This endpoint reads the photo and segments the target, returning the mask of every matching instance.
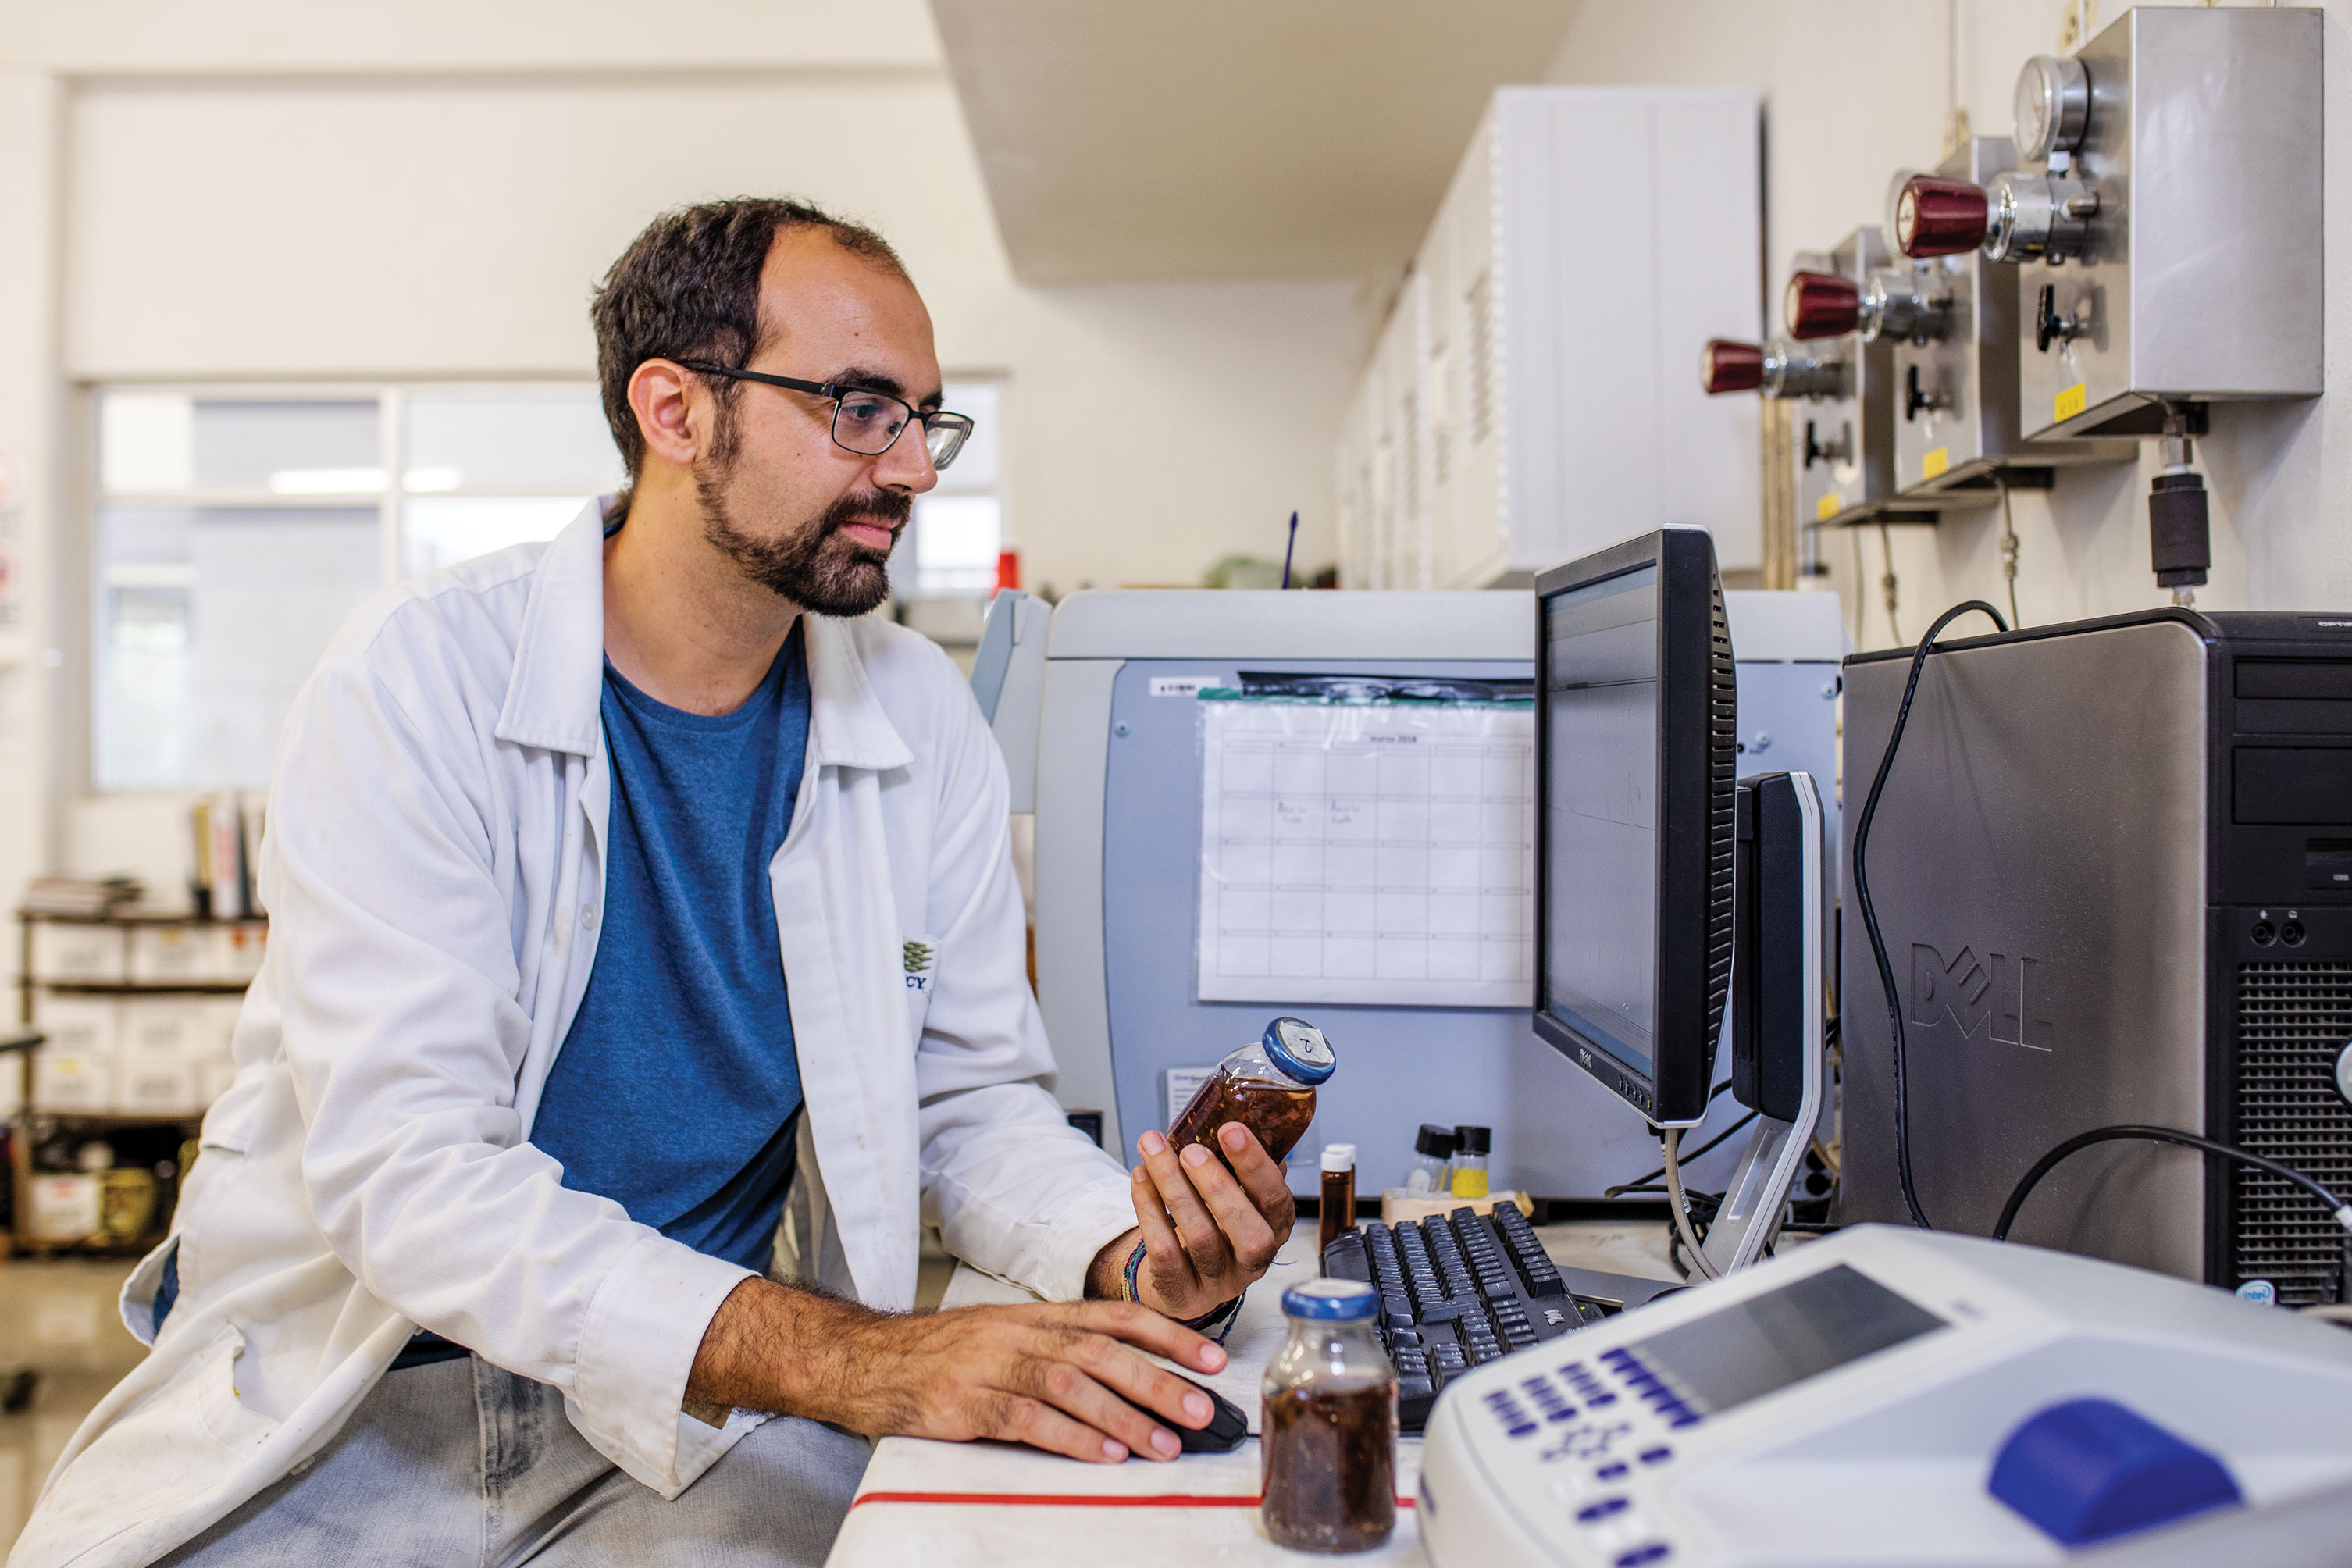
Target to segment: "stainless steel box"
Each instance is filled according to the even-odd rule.
[[[2146,434],[2160,429],[2160,400],[2203,401],[2315,396],[2322,391],[2323,199],[2323,13],[2317,8],[2139,6],[2126,12],[2078,52],[2088,90],[2079,148],[2051,171],[2082,183],[2095,201],[2077,259],[2028,262],[2020,268],[2021,430],[2025,437]]]
[[[1816,340],[1803,347],[1839,363],[1838,394],[1806,397],[1793,408],[1790,420],[1799,523],[1839,525],[1874,520],[1895,493],[1892,416],[1893,355],[1890,342],[1865,342],[1857,331],[1832,339]],[[1889,254],[1879,228],[1863,227],[1847,236],[1827,257],[1799,257],[1798,267],[1836,272],[1864,287],[1872,271],[1886,265]]]
[[[1892,419],[1895,492],[1910,500],[1956,490],[1999,491],[1996,480],[2013,489],[2047,489],[2059,468],[2137,460],[2137,443],[2130,439],[2027,441],[2020,436],[2017,268],[1974,250],[1916,260],[1897,256],[1866,289],[1865,318],[1893,347]],[[1936,173],[1981,185],[2015,167],[2014,143],[2007,137],[1974,137],[1947,158]]]
[[[2352,1037],[2352,616],[2160,611],[1955,642],[1928,658],[1866,850],[1870,889],[1906,1020],[1909,1140],[1921,1206],[1937,1227],[1986,1235],[2012,1188],[2040,1155],[2079,1131],[2118,1123],[2155,1124],[2232,1142],[2352,1191],[2352,1115],[2336,1079]],[[2179,1147],[2136,1142],[2099,1143],[2058,1165],[2023,1207],[2014,1238],[2231,1286],[2266,1278],[2291,1304],[2335,1299],[2347,1238],[2320,1204],[2278,1179]],[[1854,809],[1846,816],[1840,997],[1843,1066],[1842,1218],[1906,1222],[1896,1161],[1892,1027],[1853,882]],[[1846,661],[1843,773],[1849,803],[1861,800],[1878,767],[1911,662],[1906,649]]]

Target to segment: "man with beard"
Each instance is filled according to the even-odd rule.
[[[155,1351],[75,1434],[11,1559],[12,1564],[368,1561],[380,1563],[821,1562],[878,1434],[1015,1440],[1091,1462],[1171,1458],[1210,1405],[1139,1351],[1205,1373],[1223,1364],[1213,1331],[1290,1229],[1284,1173],[1239,1124],[1221,1131],[1230,1165],[1146,1133],[1131,1174],[1068,1127],[1046,1089],[1053,1064],[1025,980],[1002,762],[962,679],[936,647],[877,617],[892,544],[971,427],[944,409],[929,314],[880,237],[798,202],[741,200],[664,216],[614,266],[593,304],[604,405],[631,480],[545,546],[520,546],[394,589],[353,615],[295,701],[281,743],[259,876],[274,931],[235,1037],[239,1076],[211,1112],[167,1242],[131,1276],[123,1312]],[[1045,1303],[910,1316],[921,1222],[974,1264],[1035,1287]]]

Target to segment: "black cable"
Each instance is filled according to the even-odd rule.
[[[1912,1223],[1923,1229],[1934,1229],[1918,1201],[1912,1170],[1908,1140],[1906,1060],[1906,1037],[1899,996],[1869,891],[1865,858],[1866,845],[1878,805],[1906,727],[1926,659],[1938,636],[1950,622],[1972,611],[1984,613],[2003,633],[2010,629],[1998,610],[1981,600],[1971,600],[1947,610],[1937,619],[1916,648],[1902,700],[1856,828],[1853,855],[1856,898],[1885,996],[1892,1035],[1896,1155],[1902,1194]]]
[[[1678,1163],[1686,1165],[1710,1152],[1756,1119],[1759,1113],[1751,1110],[1746,1116],[1739,1118],[1706,1143],[1692,1151],[1678,1155]],[[1632,1182],[1604,1189],[1604,1197],[1614,1197],[1643,1187],[1664,1175],[1664,1166],[1661,1167]]]
[[[2346,1225],[2346,1201],[2317,1181],[2284,1164],[2225,1143],[2170,1129],[2140,1125],[2119,1124],[2096,1129],[2071,1137],[2041,1157],[2013,1189],[1990,1236],[1993,1240],[2006,1240],[2009,1230],[2032,1189],[2047,1173],[2073,1153],[2100,1142],[2128,1139],[2173,1143],[2227,1158],[2258,1168],[2298,1186],[2322,1203],[2339,1225]]]

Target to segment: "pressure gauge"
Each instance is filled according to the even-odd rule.
[[[2056,152],[2071,153],[2078,147],[2085,132],[2090,107],[2090,86],[2086,69],[2079,60],[2071,57],[2036,56],[2028,60],[2019,78],[2015,93],[2015,148],[2020,163],[2042,162]]]

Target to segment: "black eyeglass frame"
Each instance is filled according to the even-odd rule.
[[[888,452],[908,426],[920,425],[926,435],[925,445],[934,469],[943,470],[951,464],[977,426],[971,416],[941,409],[925,413],[896,395],[876,388],[835,383],[823,383],[700,362],[681,360],[675,363],[696,373],[761,384],[833,400],[835,409],[828,432],[836,445],[857,455],[877,457]],[[884,447],[869,453],[843,441],[837,431],[843,399],[853,393],[898,403],[909,416]],[[931,448],[930,437],[940,427],[956,437],[943,457]]]

